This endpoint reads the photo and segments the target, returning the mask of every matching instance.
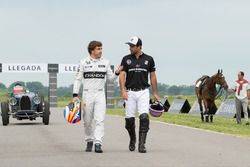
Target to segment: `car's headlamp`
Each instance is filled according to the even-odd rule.
[[[36,104],[40,104],[41,100],[41,98],[37,96],[36,95],[33,99],[33,102]]]
[[[13,106],[17,104],[17,99],[15,97],[11,97],[10,99],[9,97],[9,103],[12,107]]]

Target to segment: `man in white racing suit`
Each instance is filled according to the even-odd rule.
[[[106,79],[115,80],[119,74],[122,69],[120,65],[115,72],[115,74],[112,72],[109,61],[102,57],[102,43],[99,41],[91,41],[88,46],[88,52],[91,55],[80,61],[80,66],[76,76],[73,88],[73,97],[77,97],[78,95],[81,84],[83,84],[82,102],[83,116],[85,135],[85,140],[87,144],[85,152],[91,152],[92,150],[93,144],[95,144],[95,153],[102,153],[102,141],[104,134],[104,122],[106,110],[106,104],[105,87]]]

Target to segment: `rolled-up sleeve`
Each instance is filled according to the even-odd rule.
[[[121,62],[121,66],[123,66],[123,70],[121,70],[127,72],[128,68],[126,61],[126,58],[124,56]]]
[[[151,57],[149,64],[149,72],[153,72],[156,71],[154,59],[152,58]]]

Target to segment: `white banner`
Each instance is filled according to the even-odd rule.
[[[23,72],[24,73],[47,73],[48,71],[47,64],[37,64],[29,63],[31,64],[26,63],[24,64],[14,63],[16,64],[12,63],[3,63],[2,66],[2,72],[11,73]]]
[[[77,64],[59,64],[59,73],[76,73],[78,69],[79,65]]]

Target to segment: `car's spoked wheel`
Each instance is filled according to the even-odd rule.
[[[1,105],[1,109],[2,123],[5,127],[6,126],[9,124],[9,107],[7,102],[2,102]]]
[[[49,123],[49,118],[50,114],[48,102],[44,101],[44,105],[43,118],[43,123],[46,125],[50,124]]]
[[[44,98],[45,97],[41,96],[41,100],[39,104],[38,105],[38,109],[37,107],[38,112],[43,112]]]

